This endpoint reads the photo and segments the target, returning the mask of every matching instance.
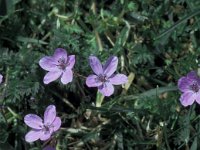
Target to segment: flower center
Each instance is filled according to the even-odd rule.
[[[46,133],[45,134],[50,132],[50,128],[54,126],[50,125],[44,125],[42,130]]]
[[[48,132],[50,131],[49,126],[44,125],[44,129],[47,133]]]
[[[58,62],[60,64],[57,65],[59,69],[64,70],[65,70],[68,65],[68,63],[65,59],[65,57],[64,59],[63,57],[59,59]]]
[[[190,84],[190,89],[196,93],[200,90],[198,89],[200,89],[198,84],[196,83],[198,82],[194,82],[191,86]]]
[[[104,83],[109,79],[105,76],[107,75],[99,75],[97,79],[99,81]]]

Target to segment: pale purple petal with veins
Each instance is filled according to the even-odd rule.
[[[66,69],[63,73],[61,77],[61,82],[64,84],[68,84],[66,83],[72,82],[73,78],[73,73],[71,69]]]
[[[44,115],[44,125],[48,125],[52,124],[52,123],[56,117],[56,107],[53,105],[49,105],[46,109]]]
[[[54,132],[58,130],[59,129],[61,125],[61,121],[60,117],[56,117],[52,124],[51,125]]]
[[[44,141],[48,140],[51,136],[53,132],[54,131],[49,130],[49,131],[42,132],[42,135],[40,136],[40,140]]]
[[[57,62],[60,58],[65,58],[63,59],[67,60],[67,53],[65,49],[61,48],[57,48],[55,51],[53,56]]]
[[[105,96],[111,96],[114,92],[114,88],[112,84],[108,82],[104,83],[103,85],[98,87],[99,92],[101,93]]]
[[[86,80],[86,85],[89,87],[97,87],[101,85],[102,85],[102,81],[101,83],[97,78],[99,77],[96,75],[89,75]]]
[[[75,55],[71,55],[67,57],[69,58],[67,60],[68,64],[67,68],[72,69],[74,67],[75,61]]]
[[[196,95],[191,92],[186,92],[182,94],[180,100],[182,105],[186,107],[186,106],[191,105],[193,104],[196,98]]]
[[[62,72],[58,71],[60,72],[48,72],[45,76],[43,80],[44,83],[47,84],[48,84],[53,81],[56,80],[61,76]]]
[[[96,75],[99,75],[103,73],[103,70],[102,65],[98,58],[94,56],[90,56],[89,58],[89,62],[92,69]]]
[[[33,142],[39,139],[42,134],[42,131],[40,130],[32,130],[28,132],[25,136],[26,143],[27,142]]]
[[[197,80],[198,78],[196,71],[192,71],[187,74],[187,78],[194,79],[192,80]]]
[[[2,83],[3,77],[0,73],[0,83]]]
[[[189,87],[189,83],[190,85],[188,78],[187,77],[183,77],[179,79],[178,82],[178,87],[181,92],[185,92],[189,90],[190,90]]]
[[[43,127],[43,123],[42,119],[38,116],[34,114],[29,114],[24,117],[24,121],[26,124],[27,125],[32,128],[35,129],[42,129]]]
[[[118,63],[118,58],[115,56],[111,56],[107,61],[103,68],[104,74],[108,77],[109,77],[116,71]]]
[[[198,104],[200,104],[200,92],[199,90],[197,94],[196,92],[196,99],[195,99]]]
[[[59,64],[57,63],[59,62],[55,61],[56,60],[52,57],[47,56],[43,57],[41,60],[40,58],[39,64],[41,67],[42,68],[47,71],[58,71],[59,70],[57,66],[55,66]]]
[[[110,84],[117,85],[125,84],[128,80],[127,76],[123,74],[118,74],[111,76],[109,79],[109,81],[112,83]]]

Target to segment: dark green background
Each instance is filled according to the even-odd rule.
[[[42,116],[45,109],[49,104],[56,104],[58,114],[62,119],[62,129],[54,135],[51,143],[61,150],[78,148],[92,150],[98,149],[141,150],[149,150],[160,149],[164,150],[185,149],[195,150],[200,149],[200,132],[199,105],[185,108],[179,102],[180,93],[176,87],[178,79],[192,70],[197,70],[200,56],[200,1],[196,0],[101,0],[95,1],[87,0],[0,0],[0,72],[4,77],[4,81],[0,86],[1,95],[0,100],[0,149],[7,150],[39,150],[47,144],[39,141],[30,144],[25,142],[24,136],[30,129],[23,123],[23,117],[30,112]],[[104,63],[111,54],[119,57],[118,72],[134,76],[133,81],[129,80],[130,87],[126,90],[119,86],[115,86],[115,92],[113,96],[105,98],[101,108],[94,107],[97,88],[88,88],[85,84],[85,79],[92,71],[88,63],[89,55],[96,55]],[[52,55],[57,47],[65,48],[69,54],[76,54],[75,74],[73,82],[63,86],[59,80],[48,85],[44,85],[42,81],[46,72],[39,67],[38,62],[44,55]]]

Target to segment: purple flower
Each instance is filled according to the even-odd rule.
[[[86,82],[87,86],[90,87],[98,87],[99,92],[100,92],[105,96],[109,96],[113,94],[114,93],[114,89],[113,85],[118,85],[126,83],[128,81],[126,76],[123,74],[114,74],[115,70],[116,71],[118,63],[118,59],[116,56],[112,56],[106,61],[105,65],[102,66],[102,65],[98,58],[94,56],[90,56],[89,59],[90,65],[95,74],[93,74],[87,77]]]
[[[75,63],[75,55],[71,55],[67,56],[67,54],[66,50],[61,48],[57,48],[55,51],[53,56],[46,56],[42,58],[39,62],[39,64],[44,70],[49,71],[45,76],[43,82],[45,83],[43,84],[48,84],[53,81],[59,79],[57,78],[61,77],[61,82],[64,84],[68,84],[66,83],[72,82],[73,76],[73,74],[72,69]]]
[[[200,78],[198,77],[196,72],[195,71],[191,71],[191,72],[186,75],[188,76],[185,76],[181,77],[178,81],[178,87],[181,92],[183,92],[180,98],[181,104],[186,107],[186,106],[191,105],[194,103],[195,100],[199,105],[200,103]]]
[[[46,109],[44,115],[44,121],[38,116],[34,114],[29,114],[24,117],[24,121],[26,124],[27,125],[33,129],[27,133],[25,137],[25,140],[28,142],[33,142],[39,139],[43,141],[44,141],[50,138],[53,132],[57,131],[60,128],[61,124],[61,119],[58,117],[56,117],[56,109],[54,105],[49,105]]]
[[[3,77],[0,73],[0,83],[2,83]]]
[[[49,146],[47,146],[42,150],[57,150],[53,147],[48,145]]]

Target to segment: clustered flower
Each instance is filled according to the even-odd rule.
[[[93,74],[87,77],[86,81],[86,85],[89,87],[97,87],[99,92],[103,94],[105,96],[110,96],[114,93],[114,89],[113,85],[118,85],[126,83],[128,81],[126,76],[123,74],[114,74],[117,68],[118,62],[118,58],[115,56],[111,56],[104,65],[102,65],[98,58],[94,56],[90,56],[89,58],[89,62],[92,69],[95,74]],[[63,84],[67,84],[73,80],[73,72],[72,70],[74,66],[75,62],[75,55],[69,55],[68,57],[66,50],[61,48],[57,48],[54,53],[53,56],[46,56],[42,58],[39,62],[39,65],[45,70],[49,72],[45,75],[43,80],[44,84],[48,84],[56,80],[60,77],[61,77],[61,81]]]
[[[86,80],[86,85],[89,87],[97,87],[99,92],[106,96],[111,96],[114,92],[114,85],[120,85],[126,83],[128,80],[127,76],[123,74],[115,73],[117,69],[118,61],[118,57],[114,56],[109,57],[105,64],[102,65],[98,58],[94,56],[89,56],[89,63],[94,73],[88,76]],[[44,70],[48,71],[43,80],[44,84],[48,84],[60,78],[63,84],[67,84],[73,80],[73,72],[72,70],[74,66],[75,62],[75,55],[68,55],[65,49],[57,48],[52,56],[46,56],[42,58],[39,62],[39,64]],[[33,114],[29,114],[24,117],[24,123],[32,129],[26,134],[25,139],[28,142],[33,142],[39,139],[44,141],[50,138],[52,134],[58,130],[61,125],[61,118],[56,116],[56,108],[54,105],[50,105],[46,108],[43,119],[37,115]],[[195,71],[192,71],[185,76],[181,77],[178,81],[178,88],[182,93],[180,100],[181,104],[185,107],[191,105],[196,101],[200,105],[200,78]],[[49,145],[44,148],[44,150],[55,150],[55,148]],[[3,76],[0,73],[0,83],[2,83]]]
[[[118,57],[114,56],[109,57],[105,64],[102,65],[98,58],[94,56],[89,56],[89,63],[94,73],[88,76],[86,80],[86,85],[89,87],[97,87],[99,92],[105,96],[111,96],[114,92],[114,85],[120,85],[126,83],[128,80],[127,76],[123,74],[115,73],[117,69],[118,63]],[[72,70],[74,66],[75,62],[75,55],[68,55],[65,49],[57,48],[52,56],[46,56],[42,58],[39,62],[39,64],[44,70],[48,71],[43,80],[44,84],[48,84],[60,78],[63,84],[67,84],[73,80],[73,72]],[[24,117],[24,121],[26,125],[27,125],[32,129],[26,134],[25,139],[28,142],[33,142],[39,139],[44,141],[50,138],[52,134],[58,130],[61,125],[61,118],[56,116],[56,107],[53,105],[49,105],[46,109],[44,115],[44,120],[38,116],[34,114],[29,114]],[[195,101],[200,105],[200,78],[195,71],[192,71],[185,76],[181,77],[178,81],[178,87],[182,94],[180,98],[181,104],[184,106],[192,105]],[[44,150],[55,150],[55,148],[49,145],[44,148]],[[2,81],[3,77],[0,73],[0,84]]]
[[[182,105],[186,107],[186,106],[191,105],[196,101],[199,105],[200,103],[200,77],[198,77],[197,73],[195,71],[191,71],[191,72],[186,75],[188,76],[185,76],[181,77],[178,81],[178,86],[179,90],[183,93],[182,94],[180,98],[180,101]]]
[[[113,85],[118,85],[123,84],[127,82],[127,77],[123,74],[114,74],[117,68],[118,62],[118,57],[112,56],[108,59],[104,65],[101,64],[98,58],[94,56],[89,56],[89,62],[92,69],[95,74],[89,75],[86,80],[86,85],[89,87],[97,87],[99,91],[105,96],[109,96],[114,93],[114,89]],[[63,84],[67,84],[73,80],[73,72],[72,70],[74,66],[75,62],[75,55],[68,55],[65,49],[57,48],[52,56],[46,56],[40,59],[39,63],[40,67],[49,72],[43,78],[44,84],[48,84],[60,78],[60,79]],[[60,128],[61,124],[61,119],[56,116],[56,107],[53,105],[49,105],[46,109],[44,115],[44,120],[37,115],[33,114],[29,114],[24,117],[24,121],[26,125],[32,128],[25,136],[25,140],[28,142],[33,142],[39,139],[44,141],[50,138],[52,134]],[[54,150],[55,148],[48,145],[48,146],[43,149],[47,150]],[[0,75],[0,82],[2,82],[2,75]]]

